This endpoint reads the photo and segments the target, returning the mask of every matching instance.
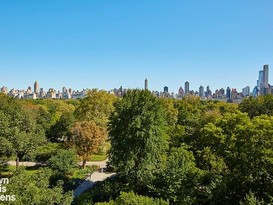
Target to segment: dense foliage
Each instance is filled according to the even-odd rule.
[[[44,161],[48,164],[47,169],[43,169],[31,176],[20,169],[9,176],[11,180],[10,188],[17,196],[22,195],[17,204],[31,204],[27,197],[29,195],[34,204],[69,204],[71,200],[71,188],[65,188],[74,169],[76,159],[82,159],[84,163],[94,154],[105,149],[106,145],[110,143],[109,158],[109,166],[117,172],[117,176],[96,184],[93,188],[75,199],[73,203],[77,205],[88,204],[169,204],[173,205],[188,204],[196,205],[207,204],[239,205],[254,204],[273,204],[273,95],[262,96],[244,99],[240,105],[216,101],[203,101],[196,97],[189,96],[180,100],[156,98],[149,91],[139,90],[129,90],[123,98],[118,99],[102,91],[92,90],[87,98],[79,101],[67,100],[18,100],[0,94],[0,161],[15,160],[20,161],[29,160]],[[21,188],[26,190],[19,194]],[[66,150],[74,147],[74,151]],[[58,180],[62,180],[64,184],[60,184]]]
[[[109,139],[111,143],[111,147],[109,154],[110,163],[115,167],[117,172],[128,177],[130,185],[135,187],[139,186],[141,188],[152,179],[155,172],[159,167],[158,166],[167,147],[166,137],[164,133],[165,124],[162,104],[149,91],[129,90],[125,95],[122,100],[115,103],[115,109],[110,118],[110,125]]]

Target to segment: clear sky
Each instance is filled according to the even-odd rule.
[[[0,5],[0,86],[4,85],[9,88],[26,89],[29,85],[33,87],[34,80],[38,80],[40,87],[48,88],[53,87],[58,91],[64,86],[75,89],[92,88],[109,89],[121,86],[128,88],[144,88],[144,78],[149,79],[149,90],[162,90],[166,84],[170,91],[176,92],[180,86],[184,86],[185,81],[190,81],[190,89],[197,90],[200,85],[206,86],[210,85],[212,91],[218,88],[230,86],[239,90],[248,85],[253,88],[258,77],[258,73],[264,64],[269,64],[269,83],[273,84],[273,0],[267,0],[143,0],[20,0],[1,0]]]

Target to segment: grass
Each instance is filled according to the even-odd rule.
[[[103,161],[107,159],[107,155],[105,154],[99,154],[101,155],[97,154],[93,154],[95,155],[92,155],[90,159],[87,161]]]
[[[86,166],[86,168],[84,169],[80,168],[82,167],[75,168],[73,172],[71,177],[69,178],[79,179],[83,179],[85,178],[87,174],[91,173],[91,174],[97,170],[99,168],[96,166]]]
[[[1,177],[11,177],[16,170],[16,166],[10,165],[0,165],[0,173]],[[31,175],[32,174],[37,173],[40,167],[39,166],[27,167],[21,166],[18,168],[24,169],[28,172],[27,173]]]

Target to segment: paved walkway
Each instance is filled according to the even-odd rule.
[[[96,171],[90,176],[86,177],[86,178],[83,183],[80,184],[74,191],[74,197],[76,197],[78,196],[88,189],[92,188],[98,181],[103,181],[108,178],[115,175],[117,173],[102,173],[98,171]],[[24,161],[26,162],[21,162],[20,161],[19,166],[25,166],[29,167],[34,166],[47,165],[46,163],[40,162],[36,162]],[[103,161],[89,161],[85,164],[90,166],[92,165],[96,165],[100,167],[101,168],[106,168],[106,164],[107,160]],[[16,166],[16,161],[9,161],[7,164]],[[82,162],[78,162],[79,165],[82,165]]]
[[[23,162],[19,162],[19,166],[25,166],[29,167],[34,166],[47,165],[46,163],[42,162],[34,162],[27,161]],[[103,160],[105,161],[89,161],[85,164],[90,166],[92,165],[96,165],[100,167],[101,168],[105,168],[106,166],[106,164],[107,160]],[[11,165],[15,166],[16,165],[16,161],[8,161],[7,165]],[[82,162],[78,162],[79,165],[82,165]]]
[[[96,170],[91,176],[86,178],[84,182],[79,185],[74,191],[74,197],[76,197],[78,196],[88,189],[92,188],[98,181],[103,181],[108,178],[113,176],[117,173],[101,173],[97,171]]]

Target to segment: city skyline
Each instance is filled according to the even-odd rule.
[[[153,90],[149,89],[149,83],[147,78],[145,78],[143,87],[130,88],[124,88],[127,89],[142,89],[161,92],[162,91],[164,92],[162,93],[172,93],[179,94],[181,88],[185,94],[187,94],[191,91],[197,91],[201,98],[204,94],[204,86],[201,84],[198,89],[192,89],[190,86],[190,82],[186,81],[184,84],[184,90],[181,85],[177,90],[179,92],[171,91],[169,92],[169,86],[165,85],[162,90],[157,90]],[[257,82],[255,86],[253,86],[253,90],[258,89],[259,94],[264,94],[269,93],[269,89],[272,89],[268,86],[271,86],[268,79],[269,73],[269,65],[263,65],[263,69],[259,71],[258,78]],[[66,88],[65,84],[61,89],[55,88],[51,86],[52,87],[41,87],[42,90],[52,90],[64,92],[64,88],[65,90]],[[40,89],[40,85],[37,80],[35,80],[33,88],[33,92],[37,94],[38,93]],[[75,91],[90,89],[96,89],[108,91],[115,89],[114,87],[108,90],[101,88],[97,87],[93,88],[88,87],[90,88],[74,89],[72,90]],[[13,88],[9,88],[5,85],[1,88],[5,88],[8,90],[25,90],[23,87],[23,89],[12,87]],[[245,91],[243,90],[248,89],[247,93],[251,93],[253,91],[250,91],[250,86],[246,85],[248,86],[243,87],[242,90],[243,94]],[[206,90],[207,88],[207,92],[211,91],[210,89],[210,85],[207,85]],[[26,90],[32,90],[32,86],[30,85],[29,85]],[[239,89],[234,87],[230,87],[234,89]],[[220,89],[219,86],[215,91]],[[225,87],[229,89],[230,86]],[[122,85],[119,87],[124,87]],[[223,89],[223,87],[220,88]],[[201,95],[199,94],[202,93]]]
[[[234,0],[222,2],[214,0],[207,2],[200,0],[193,2],[188,0],[167,2],[162,0],[130,2],[123,0],[117,2],[69,1],[32,1],[24,2],[17,0],[1,2],[0,10],[0,22],[1,26],[0,41],[0,86],[4,85],[10,88],[26,88],[36,80],[46,89],[53,87],[59,90],[64,86],[80,90],[84,88],[98,88],[108,90],[114,87],[143,88],[143,79],[149,79],[149,90],[161,90],[167,85],[170,92],[176,92],[181,85],[184,89],[184,81],[190,82],[190,89],[198,90],[201,84],[205,87],[209,84],[211,90],[228,87],[240,90],[246,86],[255,87],[256,72],[265,64],[273,65],[273,29],[272,25],[273,13],[273,2],[269,0],[259,2],[251,0],[243,0],[239,2]],[[268,82],[272,81],[272,76],[269,72]]]
[[[203,99],[241,99],[245,97],[252,96],[257,97],[258,95],[273,94],[273,85],[270,84],[268,80],[269,72],[269,65],[263,65],[263,69],[258,71],[258,76],[256,85],[251,93],[250,86],[243,87],[241,92],[235,88],[226,87],[226,91],[223,87],[217,89],[213,92],[208,84],[205,91],[203,85],[200,85],[198,90],[190,89],[190,82],[186,81],[184,84],[184,90],[181,85],[177,92],[169,92],[169,88],[166,84],[163,88],[163,91],[157,90],[150,90],[154,94],[159,97],[168,97],[181,99],[183,96],[192,95],[201,97]],[[71,88],[62,87],[61,91],[56,89],[52,87],[48,89],[48,91],[39,85],[37,79],[34,83],[33,90],[31,86],[28,86],[27,90],[13,88],[9,89],[5,86],[1,87],[1,92],[5,93],[11,96],[19,98],[29,98],[34,99],[39,98],[68,99],[73,98],[75,99],[80,98],[84,98],[90,89],[96,89],[103,90],[99,88],[88,88],[80,90],[75,90]],[[113,88],[109,90],[104,90],[110,93],[119,96],[123,96],[127,89],[121,86],[118,88]],[[149,90],[149,82],[146,77],[144,81],[144,87],[141,89]]]

